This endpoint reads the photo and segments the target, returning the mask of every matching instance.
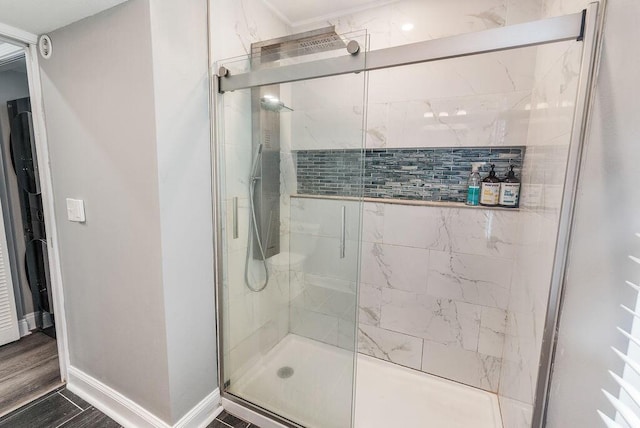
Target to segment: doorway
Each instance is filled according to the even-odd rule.
[[[62,382],[58,352],[47,246],[47,234],[39,174],[29,80],[25,48],[8,42],[0,42],[0,175],[2,179],[0,192],[0,417],[60,386]]]

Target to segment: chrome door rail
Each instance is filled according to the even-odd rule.
[[[563,193],[550,287],[541,347],[541,351],[532,420],[532,428],[541,428],[545,426],[557,339],[567,264],[573,226],[573,220],[583,151],[588,134],[592,105],[601,49],[606,0],[601,0],[589,4],[585,12],[582,56],[576,103],[576,109],[574,113]]]
[[[576,13],[568,15],[458,35],[372,51],[367,53],[359,53],[309,62],[253,71],[235,75],[226,68],[218,76],[220,93],[235,90],[311,79],[408,65],[520,48],[570,40],[582,40],[584,28],[584,13]]]

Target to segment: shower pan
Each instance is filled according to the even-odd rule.
[[[511,272],[525,257],[529,237],[516,229],[531,230],[531,224],[550,230],[551,255],[539,288],[549,291],[544,337],[537,337],[539,356],[535,402],[530,403],[531,426],[542,426],[555,323],[570,222],[590,90],[597,57],[598,4],[581,13],[371,51],[366,31],[341,34],[329,27],[252,44],[249,56],[216,62],[215,104],[216,233],[219,373],[223,405],[256,424],[268,426],[335,428],[386,426],[392,390],[406,406],[405,416],[450,426],[502,427],[499,404],[523,399],[503,380],[517,363],[505,342],[507,316],[520,316],[508,297],[497,296],[506,285],[482,267],[493,262]],[[530,59],[547,53],[536,48],[561,44],[580,68],[580,78],[567,87],[557,105],[571,140],[552,148],[535,142],[543,132],[529,127],[529,119],[548,108],[549,102],[535,102],[538,82],[531,78],[526,89],[513,90],[513,106],[492,121],[492,139],[503,125],[502,135],[521,133],[528,142],[523,167],[523,203],[519,210],[467,208],[448,199],[462,184],[443,190],[424,178],[424,168],[435,168],[432,181],[458,174],[460,159],[491,153],[508,162],[524,153],[524,141],[487,148],[487,143],[466,146],[462,141],[479,119],[459,105],[444,115],[433,104],[417,99],[422,85],[407,78],[429,75],[429,90],[438,91],[456,78],[447,66],[470,69],[485,77],[496,71],[489,67],[515,51]],[[442,167],[435,165],[446,150],[421,147],[407,138],[391,148],[380,134],[399,127],[398,121],[422,137],[451,133],[456,140]],[[539,167],[551,159],[569,167],[551,181],[561,206],[549,207],[535,197]],[[407,185],[444,199],[417,201]],[[390,214],[404,215],[413,206],[425,210],[394,220]],[[500,283],[483,295],[477,283]],[[506,228],[513,225],[513,236],[495,238]],[[485,109],[492,103],[482,99],[478,104]],[[475,363],[482,375],[471,373]],[[410,111],[418,105],[428,111]],[[494,105],[504,106],[506,96]],[[473,273],[453,271],[474,268]]]

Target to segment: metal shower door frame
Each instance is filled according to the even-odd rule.
[[[573,40],[583,42],[583,52],[574,120],[562,201],[549,297],[541,350],[532,427],[543,427],[546,410],[564,279],[582,153],[588,129],[590,106],[598,64],[605,0],[599,0],[592,3],[582,12],[535,21],[367,52],[364,68],[358,53],[332,58],[260,70],[234,75],[222,66],[218,74],[211,76],[215,94],[222,94],[229,91],[395,67],[476,55]],[[301,427],[280,416],[224,391],[223,298],[223,247],[222,234],[223,214],[221,210],[219,189],[214,182],[215,237],[216,291],[219,384],[224,407],[229,407],[251,421],[268,427]],[[215,136],[212,149],[214,177],[218,177],[218,151],[223,131],[215,128],[211,134]],[[212,100],[215,118],[222,105]],[[216,95],[218,101],[223,97]]]

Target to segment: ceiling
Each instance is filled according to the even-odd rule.
[[[0,0],[0,23],[4,24],[38,35],[52,31],[122,3],[127,0],[10,0]]]
[[[398,0],[326,0],[321,1],[313,0],[262,0],[273,9],[292,26],[296,26],[344,15],[358,11],[380,6],[394,2]],[[0,5],[2,4],[2,0],[0,0]]]

